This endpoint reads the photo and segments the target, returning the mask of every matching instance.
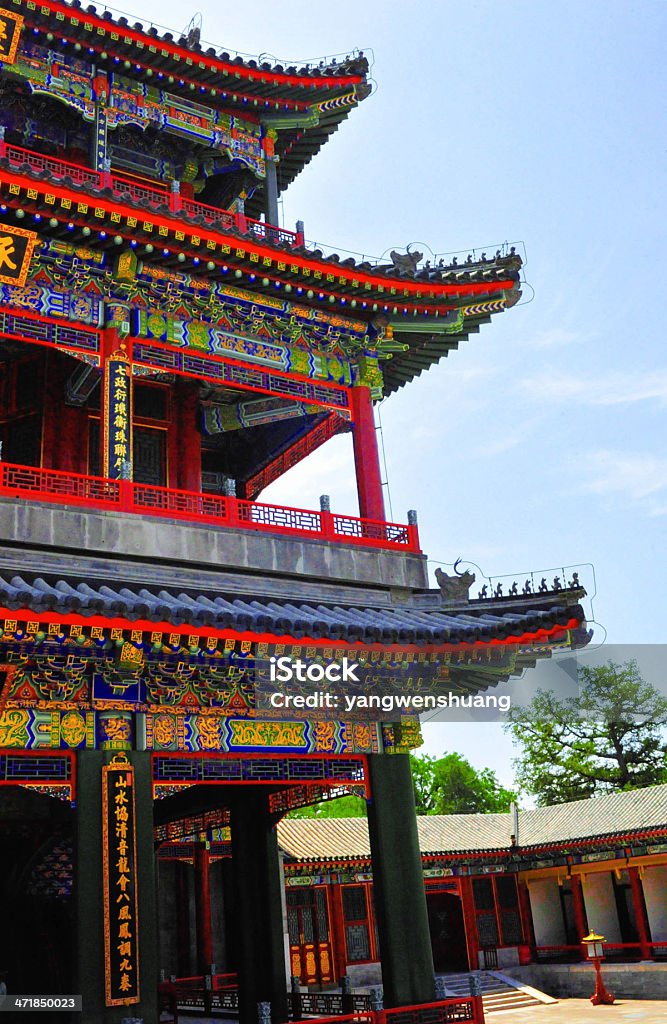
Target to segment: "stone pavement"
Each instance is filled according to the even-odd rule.
[[[520,1009],[494,1013],[487,1016],[487,1024],[667,1024],[667,1001],[647,1000],[630,1000],[620,999],[612,1006],[593,1006],[587,999],[561,999],[557,1004],[532,1006]],[[179,1016],[179,1024],[221,1024],[221,1018],[210,1018]]]
[[[495,1013],[487,1016],[487,1024],[636,1024],[667,1024],[667,1001],[649,1000],[633,1000],[619,999],[613,1006],[593,1006],[588,999],[561,999],[557,1004],[532,1006],[526,1008]]]

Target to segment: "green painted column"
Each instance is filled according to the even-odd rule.
[[[74,877],[76,928],[76,964],[77,976],[74,991],[83,995],[83,1012],[76,1015],[77,1024],[118,1024],[123,1017],[139,1016],[148,1024],[158,1019],[157,988],[159,981],[157,910],[153,834],[153,806],[150,756],[149,752],[127,751],[127,756],[134,769],[136,830],[136,872],[138,924],[138,956],[141,1002],[125,1006],[105,1006],[105,974],[102,819],[102,767],[113,758],[115,751],[86,750],[77,752],[77,791]]]
[[[375,905],[381,958],[385,1008],[389,1008],[433,1001],[435,997],[433,961],[411,774],[408,754],[385,754],[368,756],[371,796],[368,811]]]
[[[286,992],[287,985],[281,889],[282,881],[276,831],[269,816],[268,795],[263,787],[248,786],[232,806],[232,875],[234,887],[234,925],[233,946],[239,986],[239,1024],[257,1024],[259,1002],[271,1002],[273,1022],[287,1020]]]

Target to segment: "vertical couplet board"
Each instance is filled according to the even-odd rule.
[[[134,784],[134,770],[124,754],[118,753],[102,770],[102,817],[105,961],[105,1000],[107,1006],[128,1005],[140,1001],[138,941],[138,919],[136,863],[136,830]]]
[[[121,344],[107,359],[105,369],[105,402],[103,412],[103,456],[104,476],[113,479],[130,479],[132,459],[131,408],[131,391],[132,387],[131,368],[125,345]]]

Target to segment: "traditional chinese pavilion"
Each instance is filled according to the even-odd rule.
[[[363,54],[316,67],[270,65],[201,45],[196,29],[180,38],[76,2],[5,0],[0,15],[0,762],[0,889],[7,928],[0,929],[0,962],[11,992],[82,992],[84,1024],[137,1016],[154,1023],[162,967],[156,912],[174,896],[168,884],[156,890],[155,844],[196,839],[197,970],[210,970],[216,940],[210,910],[209,847],[213,830],[231,828],[227,878],[230,970],[237,974],[241,1024],[256,1021],[258,1003],[270,1003],[274,1021],[286,1020],[286,963],[276,823],[293,807],[351,790],[367,796],[378,936],[386,1005],[393,1008],[433,1000],[433,968],[407,751],[420,743],[418,723],[271,718],[256,706],[252,679],[255,661],[286,654],[322,663],[353,657],[384,677],[398,670],[408,690],[443,682],[460,693],[476,692],[583,636],[582,590],[576,579],[473,598],[454,579],[430,590],[414,513],[403,523],[386,522],[372,404],[404,386],[519,298],[520,258],[512,251],[448,266],[420,266],[418,254],[393,253],[391,263],[357,262],[309,248],[301,223],[292,231],[279,226],[277,198],[371,90]],[[257,500],[266,486],[338,432],[351,431],[360,508],[343,512],[280,507]]]
[[[592,929],[606,936],[605,956],[616,972],[613,987],[616,995],[649,997],[662,991],[667,935],[667,785],[657,786],[529,810],[489,814],[437,815],[417,818],[435,971],[451,973],[488,968],[513,972],[555,995],[588,995],[589,978],[566,966],[583,960],[582,940]],[[286,819],[277,826],[283,854],[292,954],[305,960],[307,952],[296,920],[313,914],[312,933],[328,951],[333,976],[379,981],[372,892],[373,869],[367,823],[364,819]],[[223,841],[212,844],[213,858],[227,856]],[[160,855],[174,858],[176,848],[165,846]],[[318,904],[327,910],[324,915],[311,912]],[[637,972],[630,966],[639,960],[643,967]]]

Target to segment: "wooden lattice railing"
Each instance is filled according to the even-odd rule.
[[[107,478],[0,462],[0,497],[6,497],[146,515],[214,525],[357,545],[416,552],[420,550],[417,526],[412,524],[398,524],[322,511],[307,510],[244,500],[229,496],[207,494]]]
[[[114,197],[146,209],[166,206],[172,214],[183,215],[187,218],[200,217],[209,225],[223,231],[232,229],[246,235],[252,235],[262,242],[299,247],[304,245],[303,233],[289,230],[247,217],[240,213],[233,213],[181,196],[179,192],[159,183],[140,182],[120,174],[96,170],[20,147],[8,144],[0,138],[0,158],[5,158],[13,170],[46,173],[55,181],[62,181],[67,178],[76,185],[98,189],[110,189]]]

